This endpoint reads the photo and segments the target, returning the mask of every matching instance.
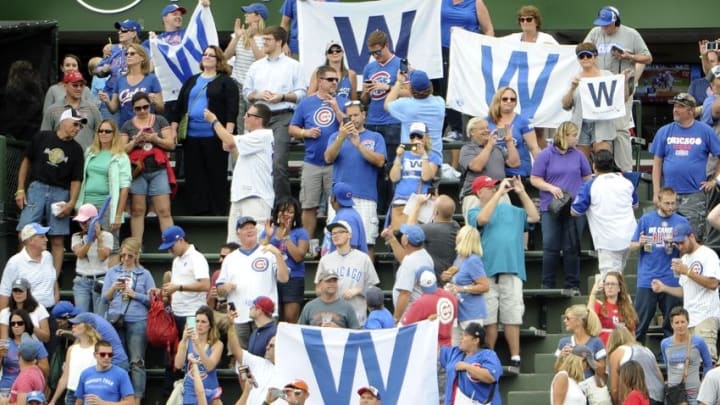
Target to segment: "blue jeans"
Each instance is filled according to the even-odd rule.
[[[75,405],[76,400],[75,391],[73,390],[68,390],[70,389],[66,390],[65,400],[65,404],[68,405]]]
[[[580,242],[585,226],[586,220],[584,216],[559,218],[548,212],[541,212],[541,220],[543,247],[542,276],[542,287],[547,288],[555,288],[555,271],[561,266],[561,260],[565,276],[564,289],[579,288],[580,264]]]
[[[672,308],[681,305],[681,299],[665,293],[656,294],[649,288],[637,287],[634,305],[638,318],[638,322],[635,333],[637,342],[645,344],[647,330],[650,323],[655,315],[656,307],[659,306],[664,318],[663,325],[664,336],[667,337],[673,334],[669,321],[669,314]]]
[[[132,385],[135,393],[135,397],[143,398],[146,386],[146,370],[144,360],[147,344],[146,321],[129,322],[125,321],[124,330],[120,335],[126,350],[129,360],[129,369]]]
[[[26,194],[27,204],[23,209],[16,229],[19,233],[25,225],[34,222],[47,225],[50,229],[47,236],[60,235],[70,235],[69,226],[70,216],[59,218],[52,214],[51,207],[52,203],[69,200],[69,189],[62,188],[42,183],[38,181],[32,181],[27,189]]]
[[[104,279],[104,275],[95,279],[77,275],[73,281],[73,293],[75,301],[75,306],[85,312],[93,312],[100,316],[104,316],[106,309],[106,305],[100,294],[96,293],[94,289],[95,280],[100,280]]]

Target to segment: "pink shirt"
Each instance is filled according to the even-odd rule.
[[[17,395],[20,393],[29,393],[32,391],[45,391],[45,378],[42,372],[38,366],[34,365],[23,370],[21,370],[11,387],[11,391],[9,401],[11,404],[17,402]]]

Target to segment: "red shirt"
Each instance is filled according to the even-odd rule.
[[[617,305],[609,302],[604,302],[606,315],[603,315],[603,303],[598,301],[594,303],[593,309],[596,314],[599,317],[602,329],[598,337],[601,339],[606,347],[610,335],[615,328],[615,325],[622,322],[621,316]]]
[[[443,289],[438,288],[435,293],[425,293],[410,305],[401,323],[406,325],[421,321],[426,319],[432,315],[436,314],[439,322],[438,340],[439,346],[451,346],[452,329],[458,313],[458,304],[457,299],[454,295]]]
[[[625,400],[622,405],[649,405],[649,398],[644,396],[641,392],[636,390],[632,390],[627,396]]]
[[[26,394],[34,391],[45,391],[45,378],[42,372],[38,366],[34,365],[23,370],[21,370],[11,387],[11,391],[9,401],[11,403],[17,403],[17,394],[22,393]]]

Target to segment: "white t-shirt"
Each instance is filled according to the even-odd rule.
[[[557,41],[554,37],[549,34],[541,32],[537,32],[537,38],[535,43],[540,44],[549,44],[558,45]],[[510,34],[500,38],[505,39],[511,40],[515,42],[522,42],[523,32],[516,33]]]
[[[589,189],[590,205],[586,213],[595,249],[605,249],[613,251],[621,251],[629,248],[630,240],[637,226],[633,209],[633,198],[634,188],[632,183],[619,173],[606,173],[598,176],[593,180]]]
[[[246,134],[234,136],[235,146],[238,152],[238,163],[235,165],[231,184],[230,201],[235,202],[251,197],[259,197],[271,208],[274,204],[274,195],[272,171],[274,135],[271,129],[258,129]]]
[[[41,321],[49,318],[49,314],[46,309],[42,305],[38,305],[34,312],[29,313],[32,322],[34,327],[37,328],[39,327]],[[11,312],[9,308],[5,308],[0,311],[0,324],[5,326],[9,326],[10,316],[10,312]]]
[[[242,365],[248,366],[251,373],[258,387],[252,387],[248,399],[247,404],[260,404],[264,402],[269,388],[274,387],[279,388],[284,386],[288,382],[279,381],[274,371],[275,365],[267,359],[252,354],[243,349],[243,360]],[[236,374],[240,365],[236,361]]]
[[[257,245],[253,250],[248,253],[244,252],[240,249],[236,249],[223,260],[221,271],[216,283],[218,285],[230,282],[236,285],[235,289],[228,294],[227,301],[235,304],[237,315],[234,323],[245,323],[250,322],[249,309],[255,299],[259,296],[266,296],[272,299],[275,304],[274,316],[278,316],[277,271],[277,264],[275,255],[265,251],[261,245]]]
[[[106,273],[108,269],[108,260],[102,261],[102,262],[98,260],[97,241],[94,241],[91,245],[85,257],[76,259],[76,273],[85,276],[93,276],[102,275]],[[113,245],[113,236],[110,232],[102,231],[100,237],[102,238],[103,246],[112,249]],[[72,235],[71,244],[71,248],[75,249],[76,246],[84,244],[83,235],[79,232]]]
[[[0,283],[0,295],[10,297],[12,290],[12,283],[18,278],[24,278],[30,283],[32,294],[40,304],[47,308],[49,308],[55,305],[54,289],[56,280],[56,274],[51,253],[43,250],[40,261],[35,261],[30,257],[25,248],[19,252],[11,257],[6,264],[2,276]]]
[[[209,279],[209,266],[207,261],[203,254],[197,251],[192,243],[183,255],[173,259],[171,283],[177,285],[184,285],[193,283],[200,279]],[[206,304],[207,291],[200,292],[176,291],[172,296],[172,309],[175,316],[181,317],[194,315],[198,308]]]
[[[704,287],[682,274],[678,282],[683,289],[683,306],[688,312],[690,317],[688,326],[692,328],[707,318],[720,316],[720,300],[717,289],[711,290]],[[715,252],[706,246],[700,246],[694,253],[684,255],[681,259],[683,263],[693,272],[702,276],[711,278],[720,279],[720,260]]]

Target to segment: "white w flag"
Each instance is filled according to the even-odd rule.
[[[590,120],[608,120],[626,116],[625,103],[625,75],[614,75],[591,78],[582,78],[577,89],[580,93],[581,106],[583,119]]]
[[[574,46],[513,42],[506,39],[490,37],[455,28],[451,36],[450,67],[447,100],[448,107],[473,116],[486,116],[493,96],[499,87],[511,86],[518,94],[518,112],[530,118],[535,127],[556,127],[562,122],[570,119],[570,113],[562,110],[561,98],[569,90],[572,78],[581,70],[574,51]]]
[[[200,72],[199,66],[204,49],[210,45],[219,45],[218,36],[214,21],[209,7],[204,7],[198,4],[188,22],[188,26],[181,42],[176,45],[170,45],[158,38],[150,39],[151,57],[155,67],[155,72],[161,84],[164,102],[177,100],[179,92],[184,82],[191,76]]]
[[[383,404],[438,404],[437,363],[437,347],[438,321],[424,321],[406,327],[391,329],[369,330],[354,330],[334,328],[324,328],[280,323],[277,330],[275,361],[276,381],[288,382],[299,378],[307,382],[310,389],[307,405],[360,404],[357,390],[361,387],[371,385],[378,388]]]
[[[345,53],[346,66],[358,73],[358,88],[362,85],[361,75],[364,68],[372,58],[367,48],[367,37],[375,30],[383,31],[388,35],[390,49],[400,58],[406,57],[413,68],[423,70],[432,78],[442,77],[442,62],[440,36],[440,1],[416,0],[384,0],[351,3],[315,1],[298,1],[298,31],[300,61],[303,67],[303,77],[308,81],[314,69],[325,63],[325,45],[332,40],[339,41]]]

